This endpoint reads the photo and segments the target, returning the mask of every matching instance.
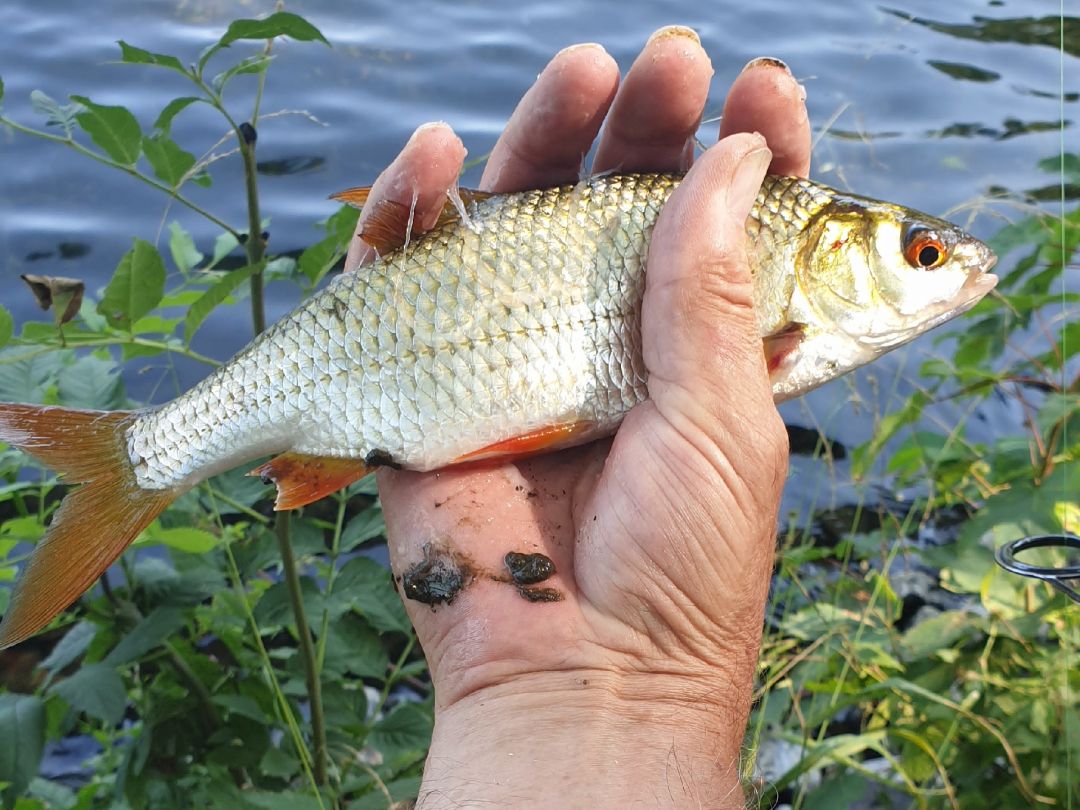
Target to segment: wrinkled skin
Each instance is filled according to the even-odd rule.
[[[661,796],[660,806],[741,806],[736,767],[746,720],[773,555],[776,515],[787,464],[787,440],[772,399],[753,315],[742,226],[764,172],[806,175],[811,143],[802,89],[784,67],[761,60],[736,78],[725,103],[720,143],[702,154],[663,211],[651,246],[643,327],[650,400],[631,412],[613,439],[516,463],[435,473],[379,472],[379,485],[396,573],[421,560],[425,543],[445,543],[480,571],[502,572],[507,551],[544,553],[558,570],[544,585],[561,591],[562,601],[533,604],[505,583],[478,576],[450,605],[406,604],[430,663],[436,696],[436,730],[419,807],[529,799],[528,806],[610,806],[633,797]],[[584,156],[603,126],[593,172],[687,170],[713,70],[707,54],[686,29],[664,29],[653,36],[621,83],[615,61],[598,45],[577,46],[557,54],[521,101],[492,153],[480,184],[484,190],[511,191],[577,181]],[[371,198],[418,204],[416,221],[430,228],[459,172],[466,150],[448,126],[434,123],[419,129],[376,184]],[[372,256],[356,239],[346,263],[351,270]],[[603,786],[592,766],[609,769],[617,781]],[[633,771],[611,770],[620,755]],[[542,799],[544,785],[560,790]]]

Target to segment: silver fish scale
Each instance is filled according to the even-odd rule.
[[[149,489],[181,487],[260,455],[289,451],[319,456],[362,458],[377,450],[409,469],[432,469],[509,438],[559,424],[588,423],[591,435],[609,434],[631,407],[646,398],[646,376],[640,349],[640,309],[649,239],[660,208],[680,179],[669,175],[612,175],[561,188],[495,196],[467,206],[467,220],[449,223],[357,272],[343,275],[257,338],[229,362],[184,395],[137,418],[126,434],[138,484]]]

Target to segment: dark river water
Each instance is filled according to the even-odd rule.
[[[706,116],[718,115],[726,86],[748,60],[761,54],[783,57],[805,86],[816,136],[814,179],[954,218],[983,238],[1024,213],[1017,202],[986,202],[990,189],[1033,190],[1058,182],[1035,163],[1060,152],[1062,140],[1078,151],[1074,120],[1080,117],[1080,21],[1071,20],[1065,53],[1059,52],[1057,0],[892,0],[888,3],[705,3],[686,0],[516,3],[306,0],[287,6],[319,26],[333,46],[287,42],[276,45],[262,110],[294,112],[267,120],[259,130],[262,206],[276,252],[300,249],[320,237],[313,224],[336,210],[327,193],[372,180],[418,124],[438,118],[452,123],[475,158],[489,151],[514,105],[553,52],[577,41],[600,41],[626,68],[652,30],[669,22],[690,25],[699,32],[717,70]],[[119,39],[190,61],[237,16],[252,17],[272,10],[271,2],[207,0],[98,0],[88,3],[5,0],[0,6],[4,114],[26,123],[43,123],[28,101],[35,88],[63,101],[69,93],[131,108],[146,130],[169,98],[190,92],[181,79],[163,71],[117,64]],[[18,278],[22,272],[84,277],[90,290],[100,290],[135,235],[166,245],[167,222],[179,220],[207,253],[217,232],[212,226],[124,175],[106,169],[56,145],[0,129],[0,301],[21,321],[41,318]],[[783,408],[788,422],[812,426],[850,445],[870,437],[876,418],[911,391],[920,362],[941,349],[927,339]],[[237,227],[246,224],[238,159],[215,163],[212,189],[190,188],[190,196]],[[250,338],[246,306],[213,317],[196,336],[195,349],[224,359]],[[793,486],[811,500],[846,498],[843,473],[813,464],[793,468]],[[199,155],[223,134],[221,121],[193,107],[178,117],[173,136]],[[131,368],[127,387],[135,399],[164,398],[177,387],[160,360],[156,366]],[[298,293],[290,284],[270,287],[269,318],[276,319],[295,304]],[[972,430],[993,432],[1020,419],[1018,413],[986,411],[972,420]],[[240,77],[229,96],[245,118],[252,79]],[[185,387],[205,374],[205,367],[178,362],[180,384]],[[703,125],[701,140],[715,139],[716,122]],[[240,43],[232,50],[250,54],[256,46]]]

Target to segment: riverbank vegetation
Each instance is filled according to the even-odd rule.
[[[1070,807],[1080,784],[1080,610],[1048,585],[1007,574],[992,561],[995,547],[1023,535],[1078,530],[1080,506],[1077,294],[1064,288],[1063,274],[1080,249],[1080,210],[1033,210],[995,236],[1003,280],[919,370],[920,386],[896,409],[881,415],[874,439],[855,450],[849,466],[856,479],[882,481],[905,498],[870,499],[815,521],[794,521],[783,529],[744,772],[759,807],[841,808],[861,799],[882,806],[975,808]],[[146,807],[384,808],[415,796],[431,730],[432,699],[426,666],[381,554],[384,525],[373,480],[365,480],[294,515],[272,513],[270,488],[240,470],[217,477],[176,501],[102,581],[40,636],[0,655],[0,792],[4,808]],[[255,161],[263,83],[272,64],[274,38],[284,36],[319,47],[324,34],[298,15],[278,12],[263,20],[239,20],[193,62],[120,42],[120,59],[134,70],[170,72],[188,82],[189,94],[165,100],[153,122],[78,95],[63,103],[36,92],[37,123],[0,118],[19,137],[43,138],[156,188],[182,210],[213,222],[222,232],[213,245],[198,246],[178,219],[156,240],[153,221],[132,224],[134,240],[103,291],[85,290],[77,280],[29,276],[28,288],[49,311],[16,330],[11,315],[0,306],[0,399],[95,408],[132,408],[122,376],[182,359],[211,368],[221,360],[195,352],[191,341],[211,313],[223,307],[262,330],[266,285],[293,285],[307,295],[341,262],[357,216],[345,207],[321,224],[322,237],[299,255],[275,255],[264,238]],[[10,584],[65,490],[48,472],[28,477],[24,455],[4,448],[0,452],[0,580]],[[240,161],[244,186],[220,190],[247,199],[247,221],[229,223],[185,197],[188,184],[210,184],[218,161]],[[172,122],[198,105],[217,111],[228,136],[198,153],[172,139]],[[989,442],[972,439],[968,426],[988,398],[1007,399],[1018,419]],[[1064,183],[1080,183],[1080,155],[1064,154],[1046,162]],[[83,754],[68,773],[49,765],[68,746]],[[0,613],[10,596],[0,585]]]

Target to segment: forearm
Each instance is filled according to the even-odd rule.
[[[720,677],[693,679],[656,674],[628,676],[577,672],[546,673],[472,694],[439,712],[416,810],[471,807],[558,808],[708,808],[740,810],[745,806],[737,769],[748,702],[745,695],[732,696],[730,682]]]

